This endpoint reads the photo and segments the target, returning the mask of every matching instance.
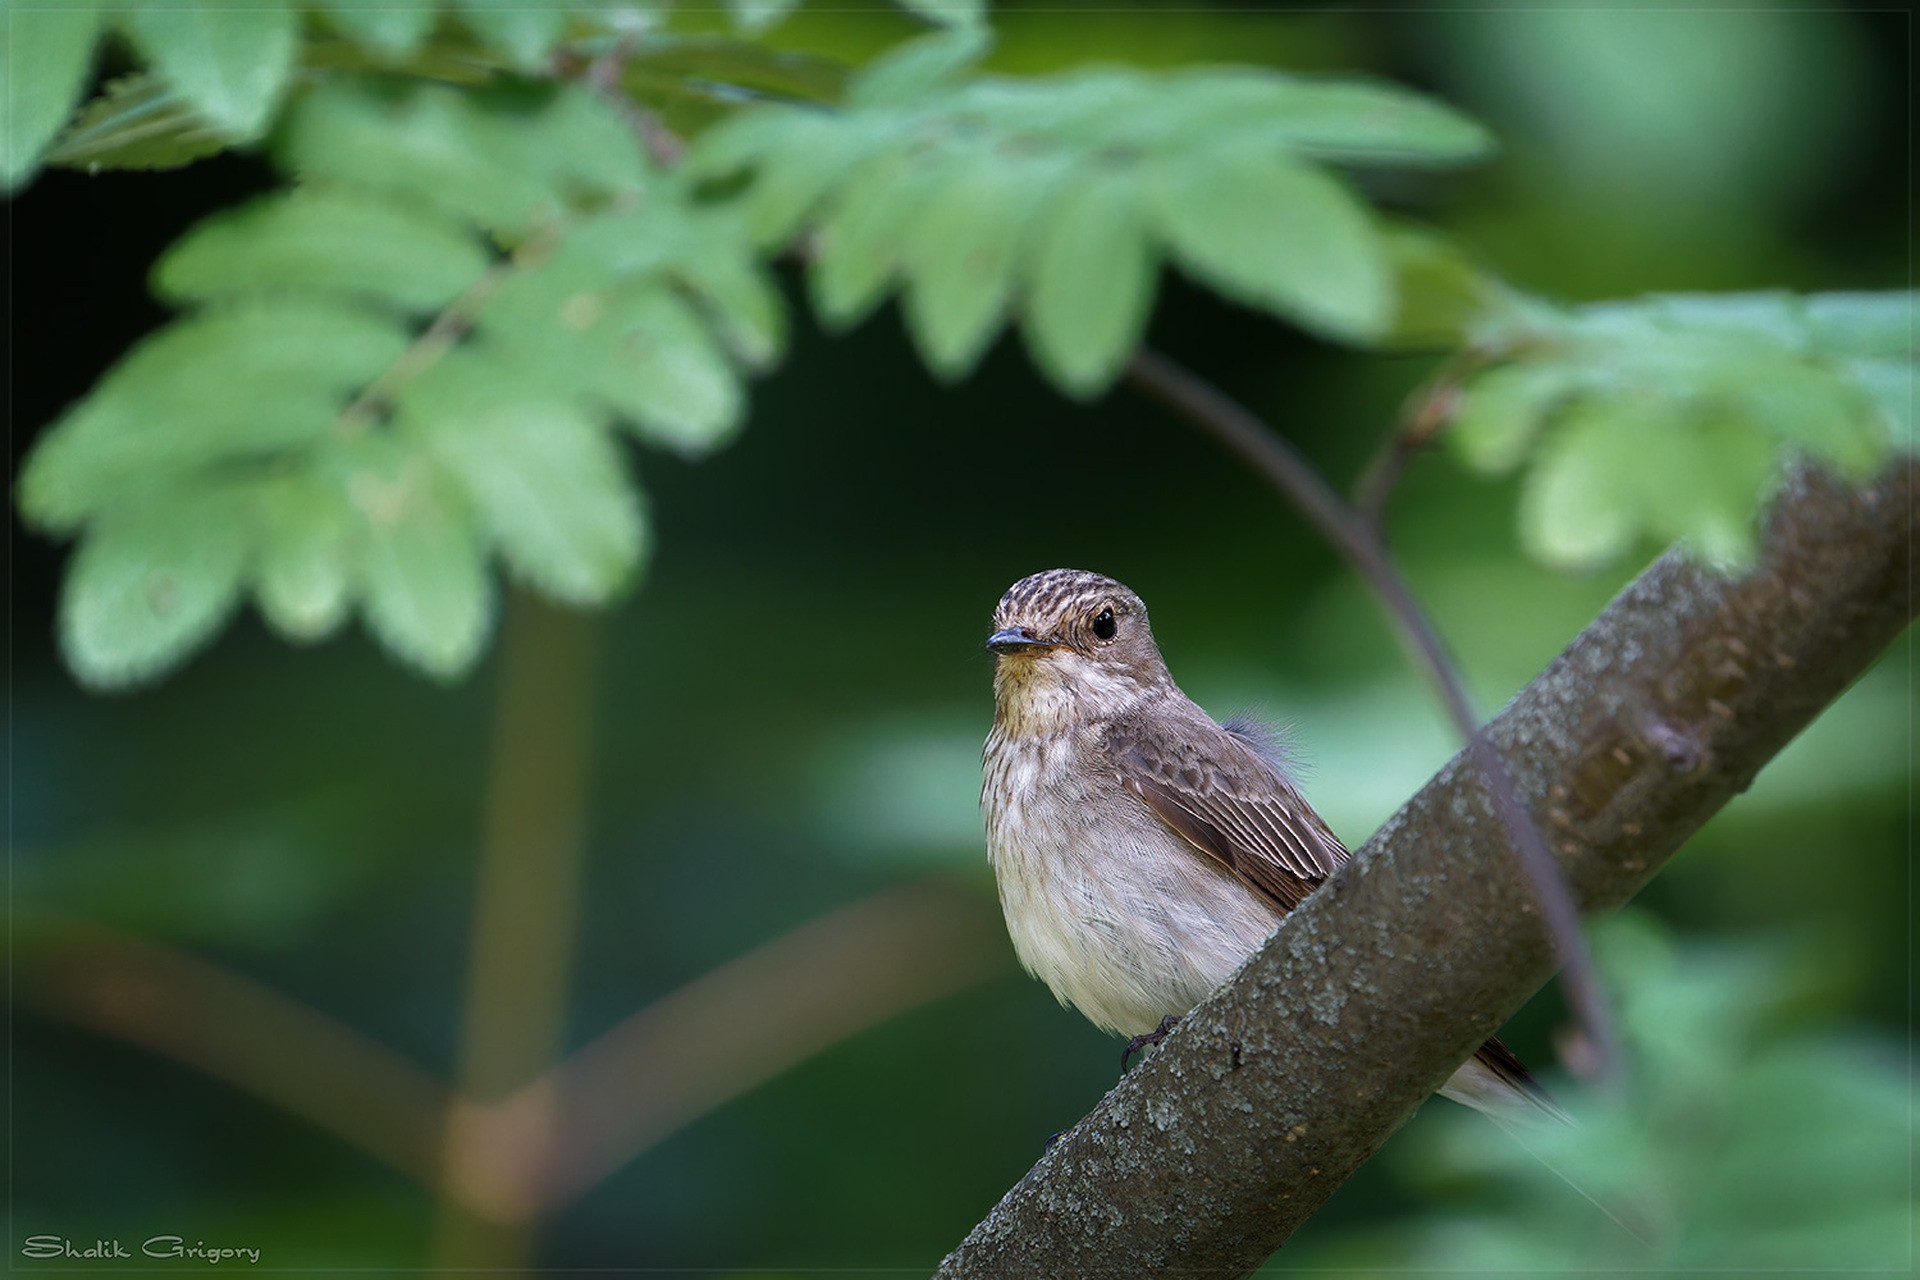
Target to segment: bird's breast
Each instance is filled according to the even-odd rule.
[[[1013,945],[1024,966],[1100,1027],[1129,1034],[1151,1030],[1167,1014],[1184,1014],[1226,976],[1270,933],[1279,916],[1253,893],[1163,825],[1123,787],[1100,750],[1095,730],[1039,735],[1009,734],[997,725],[985,751],[982,802],[988,849]]]

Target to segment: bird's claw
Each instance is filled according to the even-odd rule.
[[[1121,1068],[1124,1073],[1132,1056],[1146,1047],[1158,1047],[1181,1021],[1181,1015],[1170,1015],[1164,1017],[1159,1025],[1154,1031],[1134,1036],[1129,1040],[1122,1053]]]

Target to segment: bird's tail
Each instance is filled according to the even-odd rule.
[[[1632,1209],[1612,1207],[1544,1155],[1535,1139],[1547,1131],[1563,1127],[1577,1128],[1577,1122],[1553,1101],[1527,1070],[1498,1040],[1493,1040],[1457,1071],[1438,1092],[1475,1109],[1496,1123],[1528,1154],[1574,1192],[1644,1247],[1654,1247],[1644,1227],[1634,1226]]]

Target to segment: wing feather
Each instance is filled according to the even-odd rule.
[[[1344,846],[1312,809],[1275,761],[1244,734],[1217,725],[1196,709],[1158,707],[1153,715],[1124,719],[1109,726],[1102,743],[1121,783],[1168,827],[1285,911],[1295,906],[1349,855]]]
[[[1290,911],[1351,855],[1299,792],[1261,738],[1236,722],[1220,727],[1189,703],[1185,708],[1156,707],[1151,715],[1114,722],[1104,734],[1103,745],[1123,786],[1142,801],[1167,826],[1283,911]],[[1490,1039],[1474,1054],[1515,1096],[1564,1119],[1523,1064],[1500,1040]]]

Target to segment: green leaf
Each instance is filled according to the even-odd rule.
[[[1330,175],[1263,148],[1198,149],[1152,157],[1146,181],[1156,228],[1184,267],[1228,296],[1268,308],[1332,337],[1362,341],[1379,336],[1391,322],[1394,302],[1391,273],[1381,241],[1364,206]]]
[[[728,0],[728,6],[736,23],[743,29],[751,32],[762,30],[777,23],[798,7],[800,0]]]
[[[472,234],[440,216],[372,194],[346,189],[309,188],[263,197],[242,208],[204,220],[162,256],[154,271],[154,285],[160,295],[181,301],[282,291],[361,296],[411,312],[439,310],[485,273],[491,258]]]
[[[911,221],[939,174],[944,158],[902,150],[879,155],[859,168],[837,191],[822,215],[809,272],[810,293],[817,313],[830,329],[847,329],[862,320],[885,296],[896,275]]]
[[[1039,220],[1030,257],[1030,283],[1024,309],[1026,339],[1035,360],[1052,379],[1068,392],[1085,398],[1108,386],[1138,343],[1154,291],[1154,264],[1132,182],[1127,175],[1102,167],[1090,167],[1074,175]]]
[[[688,176],[696,181],[727,176],[749,166],[756,169],[751,184],[739,198],[753,243],[766,250],[788,242],[832,185],[877,144],[872,130],[842,126],[830,118],[796,108],[750,109],[702,137],[688,155]]]
[[[893,105],[924,99],[954,84],[987,54],[992,45],[992,33],[985,25],[969,24],[915,39],[891,49],[864,68],[848,85],[847,102],[850,107],[871,107]]]
[[[270,455],[323,438],[352,393],[386,370],[408,348],[408,335],[388,317],[354,307],[311,301],[279,300],[220,308],[175,322],[138,344],[93,390],[38,441],[21,476],[22,513],[44,529],[65,530],[105,508],[214,461]]]
[[[700,300],[735,358],[751,368],[765,368],[777,360],[785,342],[785,305],[778,289],[769,281],[752,254],[751,245],[739,220],[720,212],[702,213],[687,224],[668,265],[678,281]]]
[[[1566,569],[1588,569],[1620,556],[1633,546],[1640,526],[1636,496],[1640,468],[1649,463],[1648,445],[1658,451],[1658,427],[1646,427],[1643,413],[1582,402],[1567,412],[1560,428],[1550,436],[1523,488],[1519,513],[1521,543],[1531,555],[1545,564]]]
[[[1738,419],[1722,418],[1670,427],[1655,454],[1641,460],[1644,478],[1636,503],[1646,514],[1648,528],[1658,539],[1682,541],[1708,564],[1727,572],[1750,564],[1757,548],[1756,508],[1773,489],[1781,469],[1779,453],[1773,442]]]
[[[535,71],[565,32],[567,15],[564,9],[547,6],[530,6],[518,0],[458,0],[462,23],[487,46],[506,57],[511,64],[524,71]]]
[[[206,0],[177,4],[152,1],[120,18],[134,43],[160,74],[217,127],[246,139],[258,135],[264,128],[292,71],[297,37],[295,12],[282,0],[238,0],[223,5]]]
[[[1702,375],[1702,398],[1781,441],[1797,447],[1855,482],[1866,480],[1884,459],[1888,442],[1882,419],[1859,387],[1833,369],[1783,353],[1763,350]]]
[[[906,235],[901,264],[908,281],[904,305],[909,325],[930,368],[945,378],[961,377],[974,366],[1003,321],[1022,251],[1028,242],[1033,217],[1069,170],[1061,157],[1009,154],[995,148],[975,147],[961,154],[930,188]]]
[[[567,401],[539,398],[509,376],[488,376],[476,360],[443,362],[430,385],[424,378],[406,399],[399,419],[402,431],[422,441],[462,487],[471,506],[510,565],[552,597],[573,604],[601,604],[631,582],[643,551],[643,526],[635,492],[627,480],[618,451],[597,421]]]
[[[1805,319],[1813,334],[1812,349],[1820,354],[1843,357],[1872,357],[1901,358],[1911,364],[1915,355],[1915,311],[1920,295],[1910,291],[1814,294],[1805,301]]]
[[[284,637],[299,642],[311,642],[332,633],[346,617],[355,585],[354,516],[345,486],[338,478],[304,469],[278,476],[256,488],[253,516],[260,533],[253,580],[262,615]]]
[[[1916,445],[1914,422],[1916,380],[1914,362],[1904,359],[1859,359],[1842,362],[1841,369],[1861,392],[1879,420],[1887,440],[1894,448],[1912,452]]]
[[[477,657],[491,622],[493,602],[483,549],[463,499],[448,478],[425,456],[378,437],[362,437],[349,457],[347,483],[353,511],[356,551],[365,581],[365,614],[372,631],[392,652],[437,678],[450,679],[464,673]]]
[[[86,84],[99,27],[99,17],[90,3],[76,2],[59,9],[12,9],[0,16],[0,66],[6,69],[5,89],[0,94],[0,185],[11,192],[33,174],[40,152],[68,120]]]
[[[301,98],[277,137],[283,163],[307,178],[383,191],[467,219],[514,238],[567,215],[578,202],[638,193],[646,176],[637,141],[613,113],[584,90],[569,89],[529,103],[525,94],[458,90],[437,85],[400,93],[384,92],[374,84],[349,80],[330,83]]]
[[[645,288],[613,303],[605,323],[618,340],[598,369],[591,390],[632,422],[641,438],[691,457],[702,456],[726,441],[740,425],[745,402],[737,376],[696,312],[669,288]]]
[[[1483,158],[1495,148],[1488,130],[1442,103],[1393,85],[1352,78],[1285,76],[1239,68],[1207,68],[1174,76],[1166,90],[1174,111],[1182,113],[1185,143],[1201,146],[1225,133],[1237,133],[1314,158],[1344,163],[1410,165],[1459,163]]]
[[[231,491],[203,485],[149,491],[140,502],[121,505],[95,522],[82,542],[63,586],[59,618],[60,645],[69,665],[83,683],[102,689],[124,687],[161,674],[215,632],[237,603],[248,552],[242,510]]]
[[[139,73],[113,79],[78,115],[44,156],[47,164],[82,169],[162,169],[178,167],[225,149],[234,140],[186,103],[169,84],[149,74]]]
[[[970,25],[982,23],[986,16],[986,0],[895,0],[900,8],[932,22],[944,25]]]
[[[437,16],[435,6],[428,4],[402,5],[369,5],[363,0],[320,0],[334,26],[357,42],[389,56],[403,56],[415,50],[433,27]]]
[[[1381,344],[1394,349],[1449,349],[1467,344],[1480,330],[1509,318],[1513,304],[1509,290],[1470,259],[1460,246],[1437,233],[1399,225],[1385,230],[1384,241],[1395,276],[1396,315]]]
[[[1448,440],[1468,465],[1488,475],[1509,472],[1522,462],[1549,416],[1579,387],[1578,372],[1555,363],[1517,363],[1490,370],[1469,383],[1448,434]]]

